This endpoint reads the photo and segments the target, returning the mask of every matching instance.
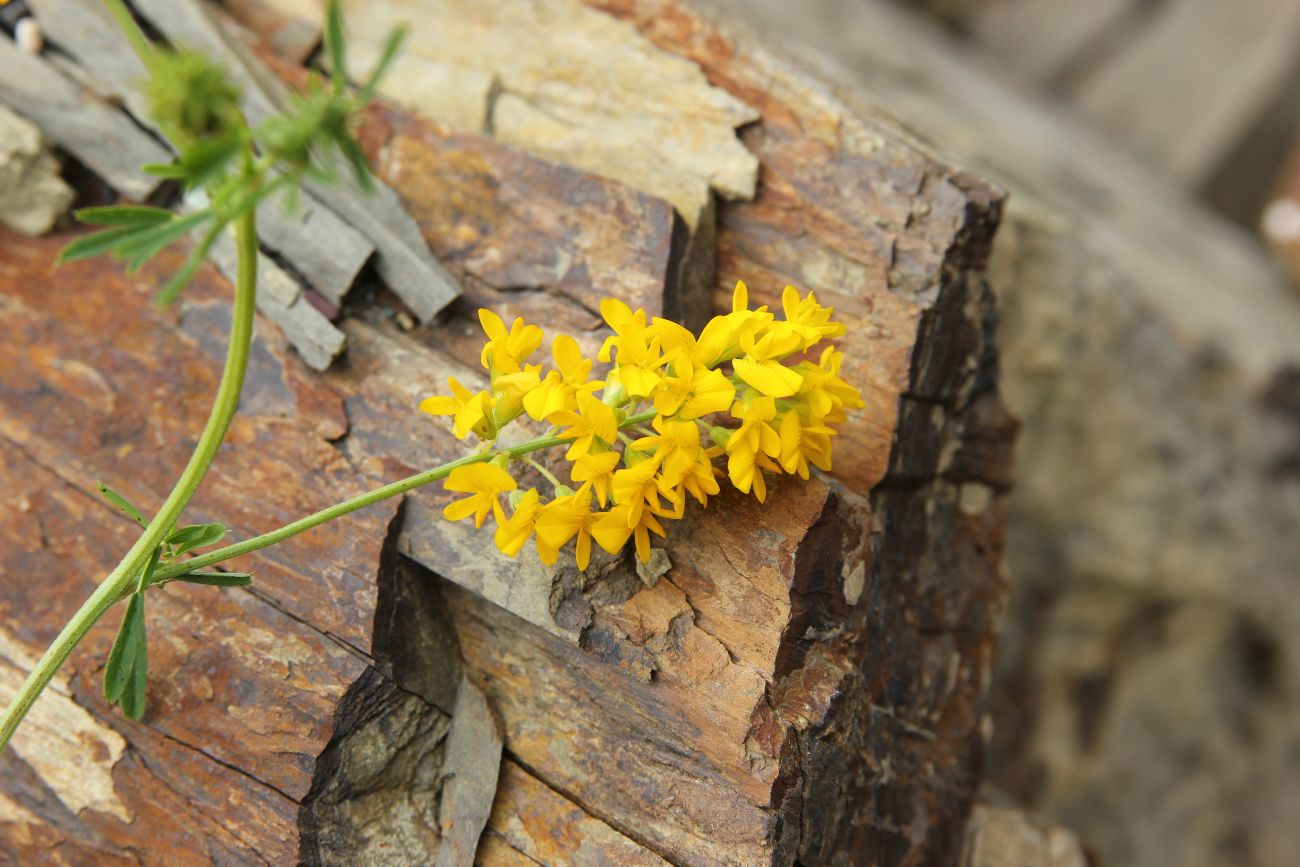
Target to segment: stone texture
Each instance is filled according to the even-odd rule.
[[[0,224],[29,235],[40,235],[49,230],[71,205],[75,194],[61,178],[59,161],[47,148],[37,127],[0,104]]]
[[[164,147],[131,122],[128,117],[97,97],[44,58],[26,53],[10,39],[0,39],[0,102],[37,125],[49,140],[74,156],[128,199],[143,200],[158,187],[159,179],[141,172],[140,166],[147,163],[168,161],[168,153]]]
[[[837,73],[843,86],[881,102],[924,135],[1005,183],[1013,194],[989,274],[1003,313],[999,328],[1008,404],[1023,419],[1017,488],[1010,500],[1008,550],[1013,582],[995,694],[991,780],[1081,836],[1106,865],[1284,865],[1293,861],[1300,829],[1300,610],[1295,591],[1300,551],[1299,400],[1300,310],[1293,294],[1249,241],[1058,110],[999,83],[991,65],[883,3],[822,1],[799,8],[767,2],[768,26],[809,39],[848,68]]]
[[[1045,823],[1039,818],[1013,808],[978,805],[973,812],[967,832],[966,848],[963,853],[962,867],[1089,867],[1089,860],[1075,835],[1066,829]]]
[[[72,822],[61,802],[9,781],[41,778],[25,764],[0,789],[26,813],[5,836],[105,851],[107,858],[236,860],[192,843],[222,818],[244,847],[238,858],[342,863],[377,859],[383,839],[423,864],[442,849],[443,772],[461,682],[476,685],[503,726],[505,763],[478,857],[624,863],[956,863],[978,783],[994,627],[1003,604],[1000,562],[1012,423],[998,401],[991,296],[981,279],[1003,200],[1000,189],[951,165],[742,28],[726,28],[688,3],[625,2],[606,10],[657,50],[688,59],[715,85],[763,114],[743,135],[765,171],[753,202],[724,202],[716,210],[720,301],[742,275],[762,302],[772,303],[787,280],[815,290],[852,322],[844,347],[870,406],[846,427],[834,475],[776,485],[767,508],[732,494],[678,527],[668,546],[669,570],[648,587],[624,557],[586,579],[563,567],[516,595],[485,535],[446,545],[456,531],[434,516],[448,495],[430,489],[248,558],[257,578],[251,591],[185,590],[186,609],[161,608],[150,635],[161,651],[148,726],[132,726],[105,712],[93,671],[112,632],[106,624],[76,662],[75,701],[130,745],[154,737],[214,773],[239,768],[233,785],[160,777],[178,765],[125,752],[113,770],[114,789],[135,823],[83,808]],[[681,224],[666,201],[493,142],[376,109],[362,137],[467,293],[442,322],[406,329],[382,292],[347,322],[349,361],[321,377],[309,374],[273,333],[258,340],[243,413],[192,511],[246,537],[338,498],[462,453],[464,445],[413,407],[452,373],[468,383],[480,375],[474,305],[576,333],[590,350],[603,336],[590,302],[605,292],[666,311],[699,303],[681,288]],[[0,310],[18,338],[0,347],[0,434],[30,472],[68,488],[99,477],[145,505],[159,500],[207,406],[230,289],[211,269],[203,269],[177,327],[147,299],[178,251],[134,279],[102,261],[67,267],[37,291],[25,275],[45,272],[57,241],[16,250],[0,245]],[[42,510],[23,512],[4,548],[45,551],[19,562],[61,583],[42,608],[30,584],[0,580],[0,604],[32,614],[0,621],[21,652],[34,654],[104,565],[74,556],[67,528],[80,525],[93,553],[118,551],[127,526],[80,492],[51,553],[40,547]],[[249,826],[211,803],[257,796],[275,802]],[[162,787],[175,820],[134,793]],[[90,303],[72,303],[86,284],[99,289]],[[207,824],[190,821],[191,804],[206,808]]]
[[[344,3],[357,75],[375,62],[390,29],[403,22],[412,29],[405,49],[380,89],[405,105],[462,129],[486,132],[536,154],[618,180],[673,203],[693,230],[708,209],[711,190],[731,199],[753,196],[758,163],[736,138],[735,128],[756,119],[755,111],[733,96],[711,85],[690,61],[657,50],[631,27],[572,0],[464,2],[460,0],[395,0],[377,6],[360,2]]]

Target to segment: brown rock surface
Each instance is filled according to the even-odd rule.
[[[99,701],[96,677],[115,619],[98,627],[70,665],[66,700],[43,702],[102,742],[93,789],[64,783],[49,756],[80,754],[44,740],[4,755],[3,797],[17,806],[0,834],[31,861],[55,844],[104,860],[346,863],[389,857],[426,862],[443,849],[445,778],[458,690],[466,679],[481,689],[504,732],[504,759],[478,857],[486,862],[889,863],[955,861],[979,776],[984,697],[1003,592],[999,568],[1011,423],[997,398],[989,297],[980,274],[1000,212],[1000,190],[948,164],[742,31],[731,33],[687,5],[640,3],[611,10],[658,48],[697,63],[714,86],[761,111],[743,137],[765,169],[754,201],[718,209],[719,296],[741,276],[770,304],[787,280],[815,290],[852,322],[844,348],[869,406],[845,428],[833,477],[777,484],[766,508],[732,495],[681,523],[665,546],[671,569],[648,588],[625,557],[586,575],[500,559],[486,538],[436,517],[446,494],[428,489],[246,559],[256,578],[251,591],[166,590],[151,597],[152,709],[142,724],[123,722]],[[573,169],[554,166],[490,141],[381,110],[365,132],[382,176],[397,190],[467,294],[446,322],[404,332],[382,297],[347,322],[348,362],[323,377],[308,373],[274,334],[259,338],[241,416],[192,510],[245,537],[366,487],[461,453],[464,445],[412,408],[450,373],[470,382],[480,375],[472,311],[478,303],[578,334],[589,348],[602,337],[590,302],[606,293],[671,312],[682,266],[678,224],[668,203]],[[82,489],[98,477],[147,507],[159,500],[206,408],[227,313],[225,281],[205,269],[177,321],[148,307],[150,289],[176,256],[132,279],[104,262],[62,268],[37,289],[29,275],[46,273],[58,241],[0,248],[0,312],[15,338],[0,348],[0,429],[6,486],[28,498],[3,503],[0,652],[15,679],[123,546],[131,528]]]
[[[1300,607],[1295,592],[1300,559],[1298,454],[1300,306],[1256,246],[1070,118],[999,83],[990,64],[883,3],[822,0],[799,8],[768,2],[769,24],[813,42],[852,71],[835,73],[846,89],[866,91],[918,130],[1006,184],[1011,192],[1006,224],[989,266],[998,299],[1007,401],[1025,424],[1017,451],[1018,479],[1009,507],[1008,557],[1013,579],[996,693],[992,781],[1078,833],[1106,865],[1287,865],[1300,845]]]

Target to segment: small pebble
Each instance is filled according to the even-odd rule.
[[[1267,238],[1277,243],[1286,243],[1300,240],[1300,203],[1286,198],[1273,201],[1264,211],[1261,221],[1263,231]]]
[[[398,311],[395,316],[396,323],[401,331],[411,331],[415,326],[415,320],[410,314],[404,311]]]
[[[19,20],[14,30],[14,39],[19,48],[30,55],[39,55],[43,48],[43,36],[37,22],[34,18],[29,17]]]

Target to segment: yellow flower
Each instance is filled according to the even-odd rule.
[[[592,488],[591,484],[585,484],[574,494],[558,498],[544,508],[536,522],[536,531],[541,559],[550,566],[555,562],[559,548],[576,536],[575,555],[579,569],[585,571],[589,564],[591,551],[592,529],[601,515],[590,511]]]
[[[735,395],[735,387],[722,372],[696,365],[684,351],[680,351],[671,364],[671,373],[664,376],[661,385],[654,391],[654,409],[663,416],[675,415],[685,420],[697,419],[710,413],[725,411],[731,404]]]
[[[769,423],[776,415],[775,401],[769,396],[755,396],[750,392],[751,398],[747,401],[739,401],[732,407],[732,415],[742,421],[741,427],[731,432],[725,445],[728,456],[728,474],[734,486],[743,492],[749,492],[757,479],[758,486],[763,484],[760,468],[779,469],[766,458],[778,456],[781,450],[781,442],[779,434]],[[761,502],[765,494],[758,494]]]
[[[592,527],[592,536],[603,549],[612,554],[617,554],[626,543],[629,537],[635,537],[635,544],[638,555],[643,562],[648,562],[650,556],[649,533],[652,531],[661,537],[665,536],[664,530],[651,509],[642,509],[637,520],[631,520],[631,510],[629,506],[620,504],[614,506],[611,510],[602,514]]]
[[[756,453],[741,462],[744,466],[739,473],[746,479],[744,486],[737,485],[738,489],[745,493],[752,491],[759,503],[765,502],[766,494],[766,484],[763,471],[780,473],[780,466],[767,456],[761,453]],[[729,472],[733,469],[729,461]],[[736,476],[732,474],[733,484]]]
[[[493,396],[493,418],[497,429],[501,428],[524,412],[525,399],[540,385],[540,366],[529,364],[518,372],[499,375],[493,378],[491,385]]]
[[[621,300],[606,297],[601,303],[601,313],[607,324],[615,331],[616,335],[606,339],[598,355],[600,361],[611,361],[611,350],[617,350],[615,375],[628,394],[634,397],[647,397],[660,382],[659,368],[664,362],[660,349],[660,339],[651,335],[647,329],[645,311],[639,308],[634,312]]]
[[[495,313],[485,308],[479,308],[478,315],[481,325],[488,338],[481,353],[481,362],[494,379],[499,375],[519,372],[525,359],[540,346],[544,336],[542,329],[535,325],[526,325],[521,317],[516,317],[508,332],[502,319]]]
[[[722,450],[715,447],[701,450],[699,458],[682,477],[678,495],[684,505],[684,497],[680,494],[681,489],[688,492],[698,501],[701,506],[706,506],[708,496],[719,494],[720,489],[717,479],[718,471],[712,464],[711,459],[720,455]]]
[[[603,452],[591,452],[581,455],[576,458],[570,471],[571,478],[577,483],[590,483],[602,508],[606,506],[615,470],[619,462],[620,454],[616,451],[605,451]]]
[[[844,410],[861,408],[865,405],[859,390],[838,376],[842,360],[842,353],[832,347],[826,347],[816,365],[806,362],[799,366],[803,381],[795,398],[806,406],[806,414],[815,425],[841,424],[846,418]]]
[[[736,374],[749,385],[761,393],[770,397],[779,398],[791,396],[797,391],[802,381],[800,374],[781,363],[780,359],[800,349],[801,339],[799,334],[791,332],[768,331],[756,337],[756,329],[752,327],[742,327],[737,336],[738,342],[745,355],[734,359],[732,363]]]
[[[789,330],[799,335],[801,342],[801,349],[807,349],[825,338],[841,336],[845,333],[846,327],[844,323],[830,321],[834,309],[819,304],[814,293],[810,291],[807,296],[801,299],[798,291],[795,287],[787,285],[782,294],[782,305],[785,316],[785,323],[774,323],[774,328],[780,325],[780,330]]]
[[[583,390],[594,391],[603,386],[602,382],[587,382],[593,361],[583,358],[577,342],[569,335],[558,335],[552,344],[552,351],[556,367],[522,399],[524,406],[531,418],[540,421],[546,420],[556,411],[576,409],[576,395]]]
[[[588,453],[598,440],[606,446],[616,441],[618,434],[618,421],[613,409],[599,400],[589,391],[579,392],[577,399],[577,412],[562,410],[553,413],[549,420],[556,425],[569,425],[568,429],[561,431],[558,436],[565,439],[575,439],[565,455],[571,462]]]
[[[486,391],[471,393],[453,377],[449,377],[448,381],[454,396],[435,396],[424,399],[418,408],[432,415],[453,415],[453,431],[457,438],[465,438],[472,431],[485,440],[494,439],[497,433],[493,416],[493,400]]]
[[[700,430],[694,422],[667,420],[659,415],[651,423],[657,435],[642,438],[632,442],[632,447],[638,451],[653,454],[653,460],[658,462],[661,473],[658,483],[660,491],[668,496],[701,460],[707,464],[708,460],[700,441]],[[624,498],[619,496],[616,486],[615,500],[624,503]]]
[[[782,417],[779,427],[781,446],[779,462],[785,472],[798,475],[804,479],[809,479],[808,460],[823,470],[831,470],[831,449],[830,436],[835,433],[834,429],[818,425],[805,425],[796,409],[791,409]]]
[[[537,489],[528,489],[518,501],[510,518],[503,521],[498,515],[498,526],[494,535],[495,544],[504,553],[511,557],[515,557],[533,533],[542,508],[539,501],[539,495]],[[539,552],[543,549],[539,537]]]
[[[486,463],[476,463],[455,468],[444,483],[445,488],[452,491],[470,494],[471,496],[450,503],[444,509],[443,515],[450,520],[459,520],[474,515],[476,527],[481,527],[488,513],[492,512],[499,525],[505,519],[498,496],[502,493],[516,489],[517,483],[507,472],[494,464]]]
[[[612,486],[613,498],[616,503],[627,507],[628,528],[637,526],[641,521],[642,513],[647,510],[662,515],[680,517],[683,504],[681,496],[671,486],[667,485],[659,474],[660,462],[657,457],[649,457],[629,468],[620,470],[615,473]],[[666,497],[674,508],[673,512],[665,512],[660,496]]]

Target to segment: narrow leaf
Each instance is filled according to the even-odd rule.
[[[205,186],[222,175],[231,161],[241,150],[242,143],[239,135],[232,134],[219,138],[201,140],[183,153],[178,161],[187,189],[195,189]]]
[[[326,43],[331,69],[333,92],[341,94],[346,86],[346,59],[341,8],[338,0],[329,0],[327,14]]]
[[[359,144],[349,135],[345,133],[335,137],[335,142],[350,164],[358,186],[366,193],[374,193],[374,184],[366,158]]]
[[[162,286],[155,299],[155,303],[160,306],[169,306],[191,281],[205,260],[211,248],[224,228],[223,223],[215,223],[208,230],[201,240],[192,250],[184,265]]]
[[[59,264],[92,258],[108,252],[119,245],[135,231],[135,227],[117,227],[84,235],[70,242],[59,253],[56,260]]]
[[[167,209],[140,205],[115,205],[111,206],[82,208],[74,211],[74,215],[80,222],[94,225],[145,227],[165,222],[173,218],[173,212]]]
[[[195,584],[215,586],[249,586],[252,582],[251,573],[197,571],[184,574],[168,580],[177,580]]]
[[[359,94],[359,100],[363,105],[370,102],[374,97],[378,86],[397,54],[408,33],[407,27],[399,27],[391,31],[387,38],[379,60]]]
[[[213,544],[224,537],[226,530],[223,524],[216,523],[189,526],[176,531],[168,537],[167,542],[175,546],[174,556],[179,556],[193,549]]]
[[[127,260],[129,273],[136,271],[166,247],[212,217],[213,213],[210,208],[177,217],[167,223],[145,229],[117,246],[113,253]]]
[[[122,697],[131,678],[136,658],[144,654],[146,645],[145,634],[143,596],[137,592],[130,597],[120,628],[108,658],[104,673],[103,690],[105,699],[116,704]]]
[[[137,592],[142,594],[145,588],[152,582],[153,576],[159,564],[163,549],[163,545],[157,545],[154,549],[150,558],[141,574],[137,583]]]
[[[149,521],[128,501],[121,495],[102,483],[97,483],[97,488],[101,495],[125,514],[143,527],[149,527]]]
[[[144,611],[144,595],[139,593],[132,597],[139,600],[138,647],[131,661],[129,676],[120,699],[120,706],[123,713],[128,719],[139,720],[143,716],[146,704],[148,671],[147,640]]]
[[[182,179],[186,177],[186,169],[178,163],[149,163],[141,166],[142,171],[153,176],[169,179]]]

